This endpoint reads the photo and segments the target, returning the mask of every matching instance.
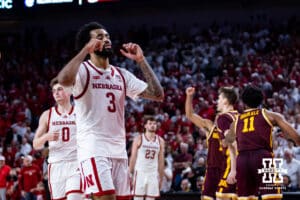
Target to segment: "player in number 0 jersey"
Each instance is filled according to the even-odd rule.
[[[39,125],[33,141],[33,147],[36,149],[42,149],[48,140],[49,145],[48,172],[48,180],[51,199],[61,199],[76,200],[81,199],[83,188],[81,182],[79,167],[77,159],[76,126],[74,108],[70,100],[71,91],[69,91],[58,83],[55,78],[51,83],[53,96],[57,104],[44,112],[41,116],[39,121]]]

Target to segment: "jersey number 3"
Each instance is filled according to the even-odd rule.
[[[115,97],[115,95],[113,93],[109,92],[110,93],[106,93],[106,97],[109,98],[110,102],[109,100],[109,106],[107,106],[108,111],[111,112],[116,112]]]

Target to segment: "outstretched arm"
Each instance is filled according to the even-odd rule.
[[[58,82],[64,86],[71,86],[75,83],[76,75],[80,66],[80,65],[84,60],[88,54],[94,52],[95,50],[99,50],[101,51],[103,47],[103,42],[100,40],[93,38],[81,49],[81,50],[76,56],[71,59],[63,69],[59,72],[58,77]]]
[[[163,101],[164,97],[164,92],[162,87],[151,67],[145,58],[143,54],[143,52],[139,45],[132,43],[128,43],[123,45],[123,48],[126,50],[120,49],[121,52],[124,56],[137,62],[137,63],[140,67],[148,86],[141,94],[139,94],[140,97],[157,101]]]
[[[266,112],[266,113],[268,117],[272,123],[274,125],[278,125],[284,133],[285,133],[299,146],[300,146],[300,136],[297,132],[291,125],[291,124],[287,122],[283,116],[283,115],[280,114],[275,112],[267,111]]]
[[[206,129],[208,133],[209,132],[213,126],[213,122],[211,120],[205,119],[195,113],[192,105],[193,96],[195,92],[195,88],[193,87],[188,87],[186,90],[186,94],[185,109],[186,117],[190,120],[197,126]]]
[[[56,132],[51,133],[47,132],[48,126],[47,121],[48,123],[49,110],[48,110],[44,112],[43,113],[40,118],[38,127],[35,134],[33,141],[33,145],[34,149],[38,150],[43,148],[45,143],[48,141],[53,141],[58,140],[59,134],[60,133]]]

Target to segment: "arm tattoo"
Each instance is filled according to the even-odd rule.
[[[147,59],[143,59],[142,61],[138,63],[146,80],[146,81],[148,84],[148,86],[145,91],[142,92],[139,96],[149,99],[160,101],[162,101],[164,97],[164,93],[162,87],[152,69],[146,60]]]

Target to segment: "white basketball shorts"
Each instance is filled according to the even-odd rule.
[[[128,170],[128,159],[122,159],[102,157],[94,157],[83,161],[80,163],[81,167],[81,171],[86,195],[100,196],[107,195],[115,194],[117,199],[122,200],[128,200],[132,197],[130,189],[130,180]]]
[[[81,180],[79,166],[77,161],[68,161],[64,162],[52,163],[48,164],[48,180],[49,188],[51,196],[51,199],[62,199],[66,198],[68,194],[73,193],[83,193],[83,186]]]

